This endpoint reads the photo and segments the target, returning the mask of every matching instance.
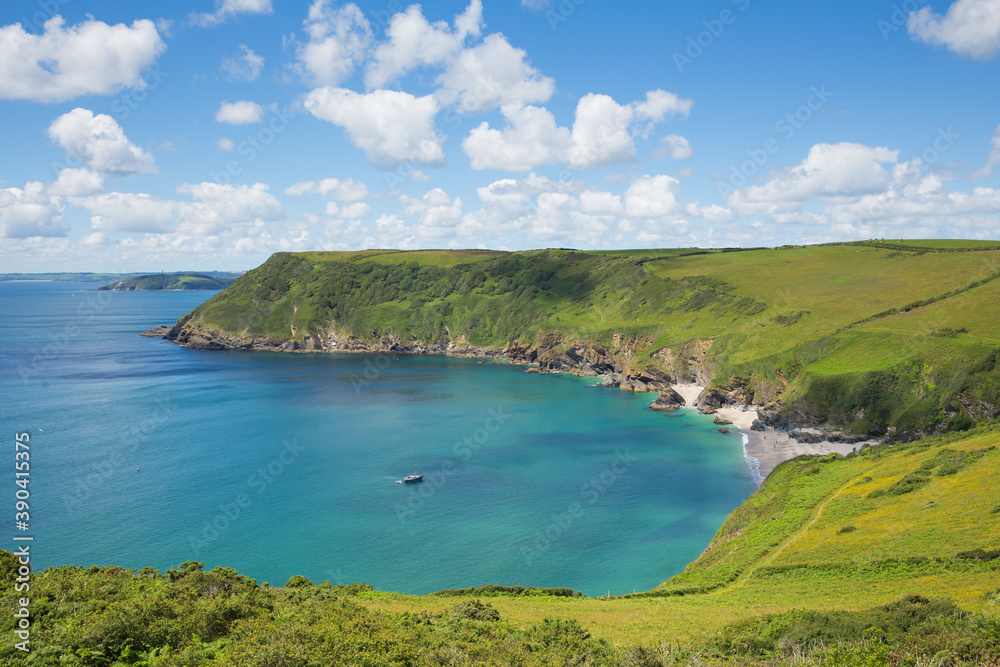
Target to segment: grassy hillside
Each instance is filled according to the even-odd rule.
[[[280,253],[181,320],[180,325],[224,333],[248,341],[329,340],[334,334],[378,344],[390,339],[411,343],[470,345],[501,349],[513,345],[542,348],[550,357],[573,347],[603,346],[629,373],[678,374],[677,361],[693,341],[708,352],[698,360],[717,387],[740,385],[760,405],[775,404],[787,418],[797,422],[842,424],[857,434],[940,429],[960,411],[971,421],[992,420],[1000,411],[1000,334],[996,326],[1000,244],[947,241],[897,241],[735,251],[687,249],[597,252],[553,250],[512,253],[485,251],[392,251]]]
[[[877,446],[848,457],[800,458],[780,465],[756,494],[730,516],[700,559],[653,591],[610,599],[573,596],[562,590],[521,590],[492,587],[415,597],[375,591],[364,585],[331,586],[293,577],[283,589],[264,587],[225,568],[203,573],[195,562],[164,573],[103,568],[57,568],[37,575],[32,588],[36,651],[26,663],[12,656],[13,613],[2,616],[0,664],[140,665],[411,665],[468,664],[569,665],[778,664],[997,664],[1000,657],[1000,492],[994,483],[1000,476],[1000,429],[993,427],[906,444]],[[14,575],[9,558],[1,558],[0,572],[9,582]],[[13,612],[14,596],[8,593],[4,602]]]
[[[236,277],[226,276],[213,277],[205,274],[193,273],[181,273],[179,274],[155,274],[140,276],[120,281],[100,287],[97,291],[155,291],[178,290],[221,290],[235,282]]]

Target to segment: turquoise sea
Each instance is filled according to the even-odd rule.
[[[738,434],[719,434],[709,418],[687,410],[668,415],[646,409],[653,397],[599,388],[594,378],[525,374],[523,367],[433,356],[319,355],[192,350],[137,335],[153,325],[170,324],[213,294],[208,292],[93,292],[91,283],[0,283],[0,368],[3,390],[0,418],[7,443],[0,475],[0,495],[14,512],[14,433],[31,433],[31,519],[26,533],[5,520],[1,537],[12,550],[14,534],[31,535],[35,568],[69,564],[167,568],[188,560],[233,567],[244,574],[279,586],[294,574],[341,584],[362,580],[381,589],[412,593],[487,584],[571,587],[590,595],[650,589],[698,557],[728,514],[756,489]],[[395,483],[416,466],[427,476],[422,484]]]

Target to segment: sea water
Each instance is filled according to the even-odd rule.
[[[361,580],[381,589],[415,594],[485,584],[570,587],[591,595],[630,593],[656,586],[699,556],[726,516],[757,488],[738,433],[720,434],[709,418],[688,410],[666,415],[646,408],[654,396],[596,387],[597,378],[528,374],[519,366],[437,356],[306,354],[194,350],[138,335],[148,327],[171,323],[214,294],[210,292],[94,292],[92,283],[0,283],[0,370],[4,390],[0,418],[7,443],[0,465],[0,497],[14,505],[14,434],[27,431],[31,435],[30,526],[22,534],[7,520],[0,536],[13,549],[12,535],[31,535],[34,567],[99,564],[163,570],[192,559],[281,585],[293,574],[340,585]],[[415,469],[426,476],[421,483],[397,483]]]

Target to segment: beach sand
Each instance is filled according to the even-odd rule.
[[[737,408],[722,408],[715,413],[733,424],[747,439],[745,449],[747,458],[755,460],[750,462],[752,468],[759,473],[760,481],[764,478],[781,462],[803,455],[824,455],[836,452],[845,456],[863,444],[833,443],[826,441],[818,443],[801,443],[782,433],[778,433],[769,427],[764,432],[752,431],[751,426],[757,415],[755,410],[743,411]],[[687,406],[693,408],[696,398],[704,388],[696,385],[678,385],[673,388],[686,400]]]

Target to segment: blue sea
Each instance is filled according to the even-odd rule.
[[[138,334],[154,325],[170,324],[214,294],[210,292],[97,292],[87,283],[0,282],[0,368],[3,390],[0,420],[7,441],[0,467],[0,501],[10,504],[0,537],[12,551],[14,535],[32,536],[33,567],[104,564],[163,570],[189,560],[230,567],[261,582],[282,585],[294,574],[341,585],[362,580],[380,589],[419,594],[441,589],[489,584],[571,587],[591,596],[648,590],[680,571],[703,551],[727,515],[756,489],[738,434],[719,434],[709,418],[688,410],[663,415],[646,409],[653,397],[600,388],[595,378],[526,374],[523,367],[436,356],[331,355],[192,350]],[[14,435],[30,432],[30,520],[26,532],[14,527]],[[421,484],[396,483],[415,468],[426,475]]]

